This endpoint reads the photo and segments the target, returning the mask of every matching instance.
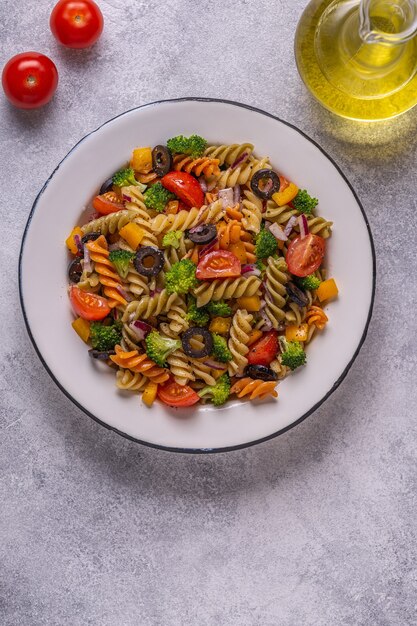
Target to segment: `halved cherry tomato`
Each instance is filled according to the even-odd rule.
[[[206,280],[204,279],[229,278],[239,277],[241,274],[241,265],[239,260],[236,255],[229,251],[225,250],[215,250],[204,255],[198,264],[196,272],[197,279]]]
[[[92,203],[95,210],[100,214],[105,215],[122,210],[124,207],[124,205],[120,203],[115,201],[115,198],[113,192],[107,192],[106,194],[99,195],[94,198]]]
[[[69,294],[71,304],[75,313],[82,318],[88,320],[95,321],[103,319],[110,313],[111,309],[106,298],[90,293],[84,291],[75,286],[71,286]]]
[[[261,365],[268,366],[273,361],[277,354],[279,345],[278,340],[278,336],[277,331],[273,330],[268,332],[251,346],[250,350],[247,356],[249,365]]]
[[[184,407],[191,406],[197,403],[200,399],[197,393],[187,385],[182,386],[173,381],[169,381],[164,385],[158,385],[158,398],[165,404],[172,407]]]
[[[172,171],[162,177],[161,182],[164,187],[176,195],[179,199],[183,201],[188,208],[195,207],[200,208],[204,202],[204,194],[198,181],[190,173],[179,171]]]
[[[286,256],[286,261],[289,271],[294,275],[300,277],[304,277],[313,273],[321,266],[325,252],[325,240],[320,236],[310,233],[303,238],[298,237],[292,241],[288,248]]]

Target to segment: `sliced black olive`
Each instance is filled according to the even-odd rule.
[[[162,270],[164,263],[164,256],[162,251],[156,248],[149,246],[139,248],[133,261],[134,266],[138,273],[144,276],[150,277],[151,276],[156,276]]]
[[[188,238],[193,242],[197,244],[208,244],[216,238],[217,234],[217,230],[215,224],[206,224],[195,227],[188,232]]]
[[[79,258],[75,258],[70,264],[68,268],[68,272],[69,280],[73,283],[77,283],[80,281],[83,270],[81,262]]]
[[[112,190],[113,184],[113,182],[112,177],[108,179],[101,185],[99,193],[100,195]]]
[[[97,239],[101,236],[101,233],[99,232],[94,232],[84,235],[81,239],[81,243],[84,244],[90,241],[93,241]]]
[[[152,159],[153,169],[155,173],[159,176],[163,176],[169,172],[172,168],[172,156],[169,150],[165,146],[161,145],[157,145],[152,152]]]
[[[92,358],[100,360],[108,360],[110,356],[115,354],[115,350],[104,351],[100,351],[96,349],[90,349],[88,352],[89,356]]]
[[[275,192],[279,191],[280,187],[280,183],[279,176],[274,171],[265,168],[257,171],[253,176],[251,180],[251,188],[255,195],[263,199],[270,199]]]
[[[265,366],[261,365],[248,365],[245,369],[245,374],[251,378],[266,381],[274,381],[278,379],[277,374],[271,369]]]
[[[289,297],[292,300],[300,307],[305,307],[308,303],[308,298],[304,291],[299,288],[291,281],[286,284],[286,290]]]
[[[210,355],[213,349],[213,338],[211,334],[207,329],[200,327],[192,327],[183,333],[182,338],[182,343],[185,354],[193,358],[201,358]],[[191,341],[193,338],[197,338],[202,341],[203,345],[201,349],[194,349],[191,345]]]

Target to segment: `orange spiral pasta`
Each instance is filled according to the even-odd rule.
[[[321,307],[313,305],[308,309],[305,319],[309,326],[315,325],[317,329],[322,330],[325,326],[328,321],[328,318]]]
[[[205,193],[205,204],[208,205],[214,202],[218,199],[218,195],[217,191],[213,190],[213,191]]]
[[[235,393],[239,399],[248,395],[250,400],[257,399],[263,399],[269,396],[276,398],[278,394],[275,388],[277,383],[274,381],[269,381],[267,382],[246,377],[238,380],[231,388],[231,394]]]
[[[218,238],[219,244],[219,248],[225,250],[229,248],[230,244],[233,244],[239,242],[241,237],[241,226],[239,222],[234,220],[227,223],[223,221],[218,222],[217,227]]]
[[[206,176],[210,176],[214,175],[217,176],[220,174],[219,163],[220,163],[219,159],[213,159],[206,157],[198,158],[194,159],[186,155],[179,154],[174,157],[174,170],[179,171],[185,171],[189,173],[194,173],[197,177],[203,174]]]
[[[120,345],[116,345],[115,348],[116,354],[110,356],[110,359],[121,368],[140,373],[144,375],[156,383],[165,383],[169,378],[169,371],[158,366],[145,354],[141,354],[136,350],[125,352]]]
[[[256,259],[255,250],[255,246],[253,243],[253,238],[251,234],[246,231],[242,231],[241,236],[241,240],[244,244],[246,252],[247,259],[247,263],[255,263]]]
[[[126,305],[127,301],[119,292],[117,288],[122,286],[120,277],[109,259],[108,245],[105,237],[102,235],[93,241],[89,241],[86,245],[90,253],[90,256],[95,265],[95,270],[98,275],[100,283],[103,287],[103,293],[108,298],[109,306],[113,308],[119,305]]]

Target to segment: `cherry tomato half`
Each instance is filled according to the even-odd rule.
[[[116,201],[115,194],[112,192],[106,192],[105,194],[99,195],[94,198],[92,203],[95,210],[102,215],[105,215],[119,211],[123,209],[124,205]]]
[[[325,240],[320,236],[310,233],[303,238],[298,237],[292,241],[288,248],[286,256],[286,261],[289,271],[294,275],[300,277],[304,277],[313,273],[321,266],[325,252]]]
[[[196,277],[201,280],[214,278],[230,278],[239,277],[241,274],[241,264],[237,256],[231,252],[226,250],[215,250],[204,255],[199,262],[196,271]]]
[[[90,293],[84,291],[75,286],[71,286],[69,293],[70,301],[73,309],[76,314],[84,319],[95,321],[103,319],[109,314],[111,310],[106,299],[103,297]]]
[[[190,208],[195,207],[200,208],[204,203],[204,194],[198,181],[190,173],[179,171],[172,171],[162,177],[161,182],[164,187],[173,193]]]
[[[172,381],[170,381],[164,385],[158,385],[158,396],[161,401],[167,405],[173,407],[184,407],[191,406],[197,403],[200,399],[197,393],[187,385],[182,386]]]
[[[54,63],[45,55],[35,52],[26,52],[14,56],[7,62],[3,69],[2,76],[2,85],[6,96],[12,104],[19,108],[26,109],[33,109],[44,105],[51,100],[56,90],[58,82],[58,72]]]
[[[50,27],[53,34],[57,41],[63,45],[70,48],[86,48],[91,46],[97,41],[101,34],[103,29],[103,16],[97,4],[92,0],[60,0],[55,6],[51,13],[50,20]]]
[[[276,356],[277,354],[279,345],[277,332],[274,330],[267,332],[267,333],[251,346],[250,350],[247,356],[249,365],[260,365],[269,366]]]

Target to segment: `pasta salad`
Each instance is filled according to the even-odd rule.
[[[89,347],[89,356],[103,361],[115,370],[117,388],[141,394],[144,403],[150,407],[157,398],[168,406],[181,407],[210,402],[219,407],[233,396],[247,400],[277,398],[277,383],[306,362],[306,346],[329,321],[321,305],[338,295],[335,280],[327,278],[323,263],[327,239],[331,236],[332,223],[317,214],[318,200],[274,169],[267,157],[257,158],[252,144],[210,145],[199,135],[172,137],[163,146],[134,148],[129,164],[105,181],[91,203],[95,214],[69,234],[66,244],[72,256],[68,271],[70,301],[76,317],[71,326]]]

